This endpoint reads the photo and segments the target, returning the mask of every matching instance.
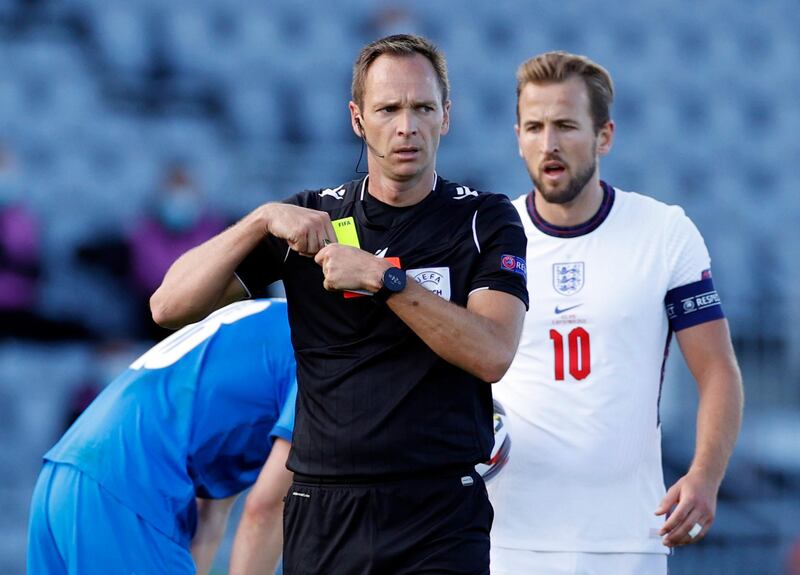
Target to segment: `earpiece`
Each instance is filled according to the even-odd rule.
[[[385,154],[381,154],[367,141],[365,132],[361,123],[360,117],[356,116],[355,121],[361,133],[361,137],[363,141],[372,153],[376,156],[380,158],[385,158]]]

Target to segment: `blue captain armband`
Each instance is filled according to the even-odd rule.
[[[705,277],[705,279],[675,288],[666,293],[665,305],[670,327],[675,332],[707,322],[725,317],[719,296],[714,286],[711,277]]]

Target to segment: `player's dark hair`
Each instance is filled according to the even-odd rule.
[[[363,104],[366,77],[368,69],[377,58],[384,54],[409,57],[418,54],[427,58],[432,65],[437,77],[442,97],[442,106],[448,100],[449,92],[449,83],[445,56],[432,42],[420,36],[404,34],[399,34],[382,38],[371,43],[362,49],[353,67],[353,73],[351,89],[353,101],[361,108]]]
[[[527,83],[542,84],[547,84],[563,82],[575,76],[582,78],[587,86],[590,103],[590,112],[596,134],[610,119],[610,109],[614,96],[613,82],[607,70],[587,57],[560,51],[552,51],[535,56],[526,61],[517,70],[517,120],[519,124],[519,99],[522,91]]]

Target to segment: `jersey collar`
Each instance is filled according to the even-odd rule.
[[[599,227],[605,220],[608,216],[613,206],[615,198],[615,192],[614,188],[603,181],[600,182],[603,189],[603,198],[600,206],[598,210],[589,220],[575,226],[558,226],[548,223],[538,212],[535,207],[534,197],[535,189],[528,194],[526,198],[526,205],[528,214],[534,226],[542,232],[553,237],[566,238],[572,238],[582,236],[590,233]]]
[[[366,193],[367,185],[367,181],[370,175],[366,175],[362,181],[359,196],[359,201],[364,201]],[[439,180],[438,175],[436,171],[434,171],[433,183],[432,184],[431,191],[435,191]]]
[[[365,208],[365,198],[368,193],[367,188],[367,181],[369,176],[367,174],[361,182],[360,191],[357,192],[357,200],[355,203],[355,214],[358,221],[366,227],[377,230],[387,230],[386,226],[380,224],[369,219],[367,216]],[[439,178],[437,173],[434,170],[433,186],[430,194],[420,202],[406,208],[394,208],[403,212],[394,221],[392,228],[402,223],[407,219],[411,217],[423,206],[430,206],[430,204],[438,195],[435,193],[443,181]]]

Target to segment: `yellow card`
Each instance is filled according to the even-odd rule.
[[[353,217],[347,217],[331,221],[337,238],[338,243],[358,248],[360,248],[355,222]]]

